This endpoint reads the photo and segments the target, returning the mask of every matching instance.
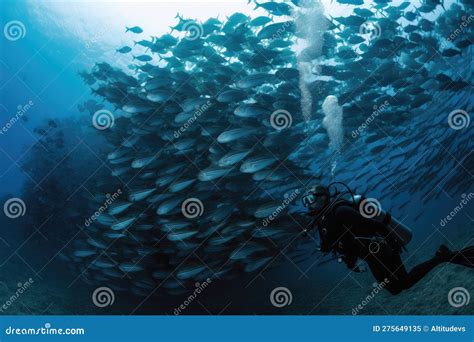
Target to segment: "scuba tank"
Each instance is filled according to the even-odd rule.
[[[310,229],[313,229],[326,214],[329,209],[333,208],[341,203],[347,203],[360,213],[365,217],[378,221],[383,224],[388,228],[399,247],[404,248],[412,239],[412,230],[388,213],[381,209],[380,205],[361,195],[354,194],[346,184],[341,182],[333,182],[327,186],[329,198],[332,198],[327,209],[318,215],[314,220]],[[343,191],[339,191],[335,185],[342,185],[347,190]],[[336,189],[332,195],[330,189],[332,186]],[[343,197],[349,194],[349,198]],[[303,203],[306,207],[305,202],[303,197]],[[332,233],[326,230],[327,234]],[[338,236],[339,232],[334,235]],[[331,240],[328,236],[327,239]],[[363,215],[364,211],[366,215]],[[325,245],[331,245],[330,243]],[[322,243],[320,247],[322,248]]]
[[[396,237],[401,247],[405,247],[411,240],[413,235],[411,229],[401,222],[383,210],[378,205],[375,209],[371,203],[372,206],[369,218],[380,222],[387,226],[388,229],[390,230],[394,237]],[[366,197],[356,194],[352,198],[354,208],[360,212],[364,211],[361,207],[370,202]]]

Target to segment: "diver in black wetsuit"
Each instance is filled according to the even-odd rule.
[[[324,253],[333,252],[341,256],[341,260],[352,270],[356,272],[362,272],[357,263],[359,259],[366,261],[373,275],[379,283],[384,282],[386,290],[395,295],[411,287],[424,277],[428,272],[441,263],[448,262],[460,264],[470,267],[474,267],[474,245],[459,252],[452,252],[446,246],[442,245],[431,259],[416,266],[408,273],[399,255],[404,247],[399,235],[389,228],[390,215],[388,213],[382,222],[363,216],[353,201],[343,199],[339,195],[332,196],[328,187],[318,186],[312,188],[310,192],[303,197],[303,203],[309,210],[311,216],[316,216],[313,226],[318,228],[321,243],[320,250]],[[352,192],[348,189],[353,198]]]

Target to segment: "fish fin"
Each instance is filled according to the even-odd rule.
[[[128,27],[126,27],[126,31],[125,32],[131,31],[130,30],[130,28]]]

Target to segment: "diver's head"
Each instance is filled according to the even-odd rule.
[[[319,214],[330,202],[330,198],[329,189],[322,185],[316,185],[311,188],[305,195],[302,199],[304,207],[308,208],[310,216],[315,216]]]

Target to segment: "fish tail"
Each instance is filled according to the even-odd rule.
[[[131,31],[130,30],[130,28],[128,27],[126,27],[126,31],[125,32]]]

